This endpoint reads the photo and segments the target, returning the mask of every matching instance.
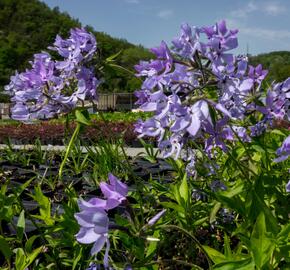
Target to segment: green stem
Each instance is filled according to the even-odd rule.
[[[196,237],[191,234],[191,233],[180,227],[175,225],[162,225],[161,228],[173,229],[178,230],[190,237],[199,248],[204,254],[207,260],[208,264],[210,270],[212,269],[212,265],[211,261],[202,245],[201,244],[197,239]]]
[[[63,169],[66,162],[69,154],[73,145],[73,144],[79,133],[81,126],[80,122],[79,124],[78,122],[77,125],[71,138],[67,148],[66,151],[65,155],[61,163],[59,171],[59,178],[61,179],[62,177]]]
[[[130,70],[116,64],[108,64],[112,67],[118,68],[132,75],[137,79],[142,82],[142,80],[138,77],[136,77],[135,73],[131,71]]]

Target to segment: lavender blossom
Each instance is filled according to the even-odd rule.
[[[158,146],[161,150],[164,157],[171,157],[178,159],[183,150],[190,145],[190,141],[198,139],[205,142],[205,151],[210,156],[216,147],[220,147],[223,151],[226,151],[225,139],[234,141],[233,133],[228,126],[222,123],[222,119],[227,117],[229,121],[237,119],[242,120],[252,104],[253,87],[260,85],[266,74],[260,65],[256,68],[249,66],[247,57],[240,56],[236,57],[229,51],[237,47],[237,30],[229,30],[224,20],[212,26],[199,28],[193,28],[186,24],[181,25],[181,35],[174,39],[171,51],[163,40],[159,48],[153,48],[152,52],[156,55],[156,60],[142,61],[135,67],[138,72],[137,76],[145,78],[141,90],[136,92],[137,100],[136,104],[140,106],[140,110],[154,112],[154,116],[144,122],[139,121],[134,128],[140,137],[149,136],[157,138]],[[245,128],[232,126],[240,138],[245,141],[250,141]],[[212,99],[204,89],[214,86],[217,90],[216,98]],[[194,160],[188,164],[188,169],[194,172]],[[213,122],[211,111],[215,111],[218,116]]]
[[[79,207],[81,212],[75,214],[75,218],[80,226],[80,230],[76,236],[77,241],[83,244],[94,244],[91,250],[91,255],[95,255],[106,245],[104,260],[104,266],[108,268],[108,256],[110,247],[109,236],[109,220],[107,211],[116,207],[122,203],[126,198],[128,190],[127,185],[123,183],[117,178],[113,175],[109,173],[109,184],[102,182],[100,183],[100,187],[104,195],[105,199],[95,198],[90,199],[88,202],[82,199],[78,201]]]
[[[277,154],[278,156],[275,160],[274,158],[274,162],[281,162],[287,159],[290,155],[290,135],[283,141],[285,142],[283,142],[281,147],[277,149]]]
[[[18,73],[11,77],[10,84],[4,88],[12,97],[11,99],[13,106],[11,110],[12,118],[21,121],[27,121],[33,119],[45,119],[52,118],[61,113],[67,113],[77,106],[78,102],[88,99],[93,100],[97,100],[97,95],[96,90],[101,82],[95,77],[93,69],[84,66],[92,57],[96,50],[96,42],[94,36],[83,29],[72,29],[70,37],[64,40],[58,35],[53,47],[48,48],[57,51],[63,60],[59,61],[53,60],[50,54],[45,52],[39,53],[34,55],[34,60],[30,62],[32,67],[24,72]]]
[[[290,179],[286,185],[286,192],[288,192],[289,194],[290,190]]]
[[[214,192],[216,192],[220,190],[224,191],[228,189],[227,188],[226,186],[222,181],[218,180],[214,180],[210,185],[211,190]]]
[[[151,226],[152,226],[157,223],[160,219],[161,218],[165,215],[166,211],[166,209],[163,209],[163,210],[159,212],[153,217],[148,221],[148,225]]]
[[[106,243],[106,247],[104,259],[104,266],[108,268],[108,255],[110,247],[108,236],[108,231],[109,219],[106,212],[101,209],[94,209],[93,211],[87,210],[75,214],[75,217],[78,223],[81,227],[80,230],[76,236],[77,241],[83,244],[89,244],[94,243],[94,244],[91,250],[91,256],[96,255],[104,246]]]

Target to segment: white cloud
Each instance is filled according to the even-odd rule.
[[[242,8],[235,10],[234,10],[230,12],[231,16],[232,16],[236,18],[245,18],[251,13],[257,10],[258,8],[256,4],[252,2],[249,2],[247,5]]]
[[[124,1],[130,4],[139,4],[140,2],[140,0],[126,0]]]
[[[173,11],[171,10],[162,10],[158,12],[157,16],[163,19],[167,19],[171,17],[173,15]]]
[[[240,31],[241,33],[246,34],[250,36],[257,37],[261,38],[275,41],[285,39],[290,39],[290,31],[286,30],[275,30],[263,28],[256,28],[250,27],[252,28],[245,27],[243,28],[241,28]]]
[[[251,14],[257,12],[261,12],[268,15],[272,16],[276,16],[281,14],[285,12],[286,8],[276,1],[260,2],[259,3],[251,1],[252,2],[249,2],[244,6],[238,9],[234,10],[233,9],[230,13],[231,17],[239,19],[245,19]]]
[[[285,30],[281,29],[275,30],[266,28],[256,27],[251,27],[244,22],[233,18],[227,18],[226,20],[228,28],[231,29],[239,29],[239,33],[245,35],[256,38],[264,39],[274,41],[290,39],[290,30]]]
[[[264,12],[268,14],[268,15],[275,16],[276,16],[285,12],[285,8],[280,5],[277,3],[271,2],[267,2],[269,3],[265,3],[263,7]]]

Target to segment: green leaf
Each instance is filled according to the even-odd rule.
[[[269,233],[267,233],[266,228],[265,216],[263,212],[262,211],[258,217],[253,229],[250,241],[251,247],[251,248],[256,266],[260,269],[265,265],[268,264],[276,247],[275,242],[273,238],[269,237]]]
[[[90,126],[91,124],[91,123],[88,118],[89,117],[86,117],[84,112],[80,110],[76,110],[75,113],[77,123],[78,122],[85,125]]]
[[[33,244],[35,240],[39,237],[41,236],[39,235],[34,235],[30,237],[25,244],[25,248],[26,252],[31,253],[32,251]]]
[[[158,243],[157,241],[150,241],[146,252],[146,258],[151,256],[156,251]],[[159,230],[155,230],[157,231],[154,231],[153,237],[158,238],[159,238],[160,235]]]
[[[40,254],[44,247],[42,246],[38,247],[37,249],[33,250],[33,252],[29,254],[28,254],[25,266],[25,268],[32,264],[33,262],[39,254]]]
[[[275,234],[279,232],[279,228],[277,219],[273,215],[271,211],[262,199],[258,195],[254,189],[251,193],[252,197],[252,201],[250,207],[248,218],[253,221],[255,221],[260,213],[263,212],[267,221],[267,227],[271,232],[275,233]]]
[[[0,250],[7,260],[9,260],[13,253],[12,252],[10,248],[9,244],[5,239],[4,237],[0,235]]]
[[[193,226],[199,226],[208,221],[208,217],[205,217],[201,218],[197,220],[193,223]]]
[[[44,221],[46,225],[52,225],[54,224],[54,220],[51,217],[51,205],[50,201],[42,192],[40,186],[36,186],[35,189],[35,195],[32,195],[33,199],[37,201],[40,207],[40,215],[33,215],[33,217],[40,219]]]
[[[104,61],[108,62],[106,63],[114,61],[122,52],[122,50],[121,50],[115,54],[112,55],[106,58],[106,60]]]
[[[15,263],[16,270],[24,270],[26,267],[26,257],[25,253],[22,248],[18,248],[14,250],[16,252],[16,256]]]
[[[220,202],[216,202],[214,206],[211,211],[210,216],[210,223],[213,223],[216,219],[216,215],[220,208],[221,208],[221,204]]]
[[[283,136],[286,136],[286,134],[282,132],[282,131],[277,129],[273,129],[272,131],[271,129],[271,134],[275,134]]]
[[[26,211],[22,210],[19,216],[17,224],[17,235],[18,239],[22,240],[24,231],[25,231],[25,212]]]
[[[279,240],[283,242],[288,239],[289,239],[290,235],[290,223],[286,224],[288,225],[284,225],[278,235]]]
[[[249,258],[249,259],[234,261],[230,261],[222,263],[220,263],[214,266],[214,270],[254,270],[255,268],[255,264],[252,260],[252,258]]]
[[[171,185],[170,188],[174,197],[174,198],[180,206],[181,204],[182,206],[182,203],[180,194],[178,185]]]
[[[208,246],[203,245],[203,247],[207,254],[210,258],[215,264],[221,263],[226,261],[226,257],[223,254],[216,250]]]
[[[224,253],[227,259],[229,260],[233,259],[233,257],[230,245],[230,240],[226,233],[224,233]]]
[[[78,263],[81,259],[83,255],[82,251],[82,247],[81,249],[78,253],[77,257],[74,258],[73,267],[72,265],[72,270],[75,270],[78,264]]]
[[[179,193],[181,198],[184,200],[186,206],[188,204],[189,200],[189,193],[187,181],[187,174],[185,173],[183,177],[183,179],[179,188]]]
[[[160,202],[160,204],[166,208],[169,208],[174,210],[180,213],[185,214],[185,212],[184,208],[177,204],[172,202]]]
[[[19,197],[24,190],[29,186],[33,179],[32,177],[31,179],[30,179],[20,186],[16,188],[16,191],[15,195]]]

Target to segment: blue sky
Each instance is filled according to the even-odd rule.
[[[51,7],[59,6],[60,10],[68,12],[72,17],[77,18],[85,25],[92,25],[96,31],[103,31],[114,37],[124,38],[135,44],[141,44],[148,48],[159,45],[161,40],[170,42],[172,38],[178,35],[181,23],[186,22],[193,26],[198,26],[213,25],[217,20],[226,19],[230,28],[239,28],[239,48],[235,53],[247,53],[247,45],[251,54],[255,54],[278,50],[290,50],[290,0],[253,0],[252,1],[242,0],[134,0],[42,0]]]

